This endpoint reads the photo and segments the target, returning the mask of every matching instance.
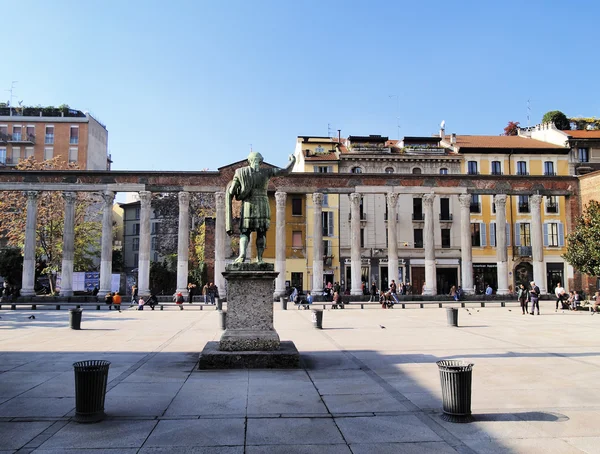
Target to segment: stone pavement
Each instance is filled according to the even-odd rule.
[[[195,362],[206,341],[219,339],[219,314],[215,311],[84,311],[81,332],[68,329],[68,311],[0,311],[0,453],[16,452],[55,453],[353,453],[600,453],[600,315],[554,311],[552,302],[542,302],[542,316],[522,316],[518,307],[459,309],[459,328],[446,326],[446,309],[353,309],[325,311],[323,331],[312,328],[310,311],[275,310],[275,323],[282,340],[293,340],[303,356],[303,370],[270,370],[194,371]],[[97,424],[83,425],[74,422],[74,360],[103,359],[111,360],[106,405],[107,420]],[[463,359],[474,362],[472,404],[475,423],[453,424],[442,420],[439,374],[435,362],[440,359]]]

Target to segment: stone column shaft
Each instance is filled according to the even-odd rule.
[[[216,192],[215,195],[216,208],[215,231],[215,255],[214,278],[214,283],[218,289],[220,298],[226,298],[228,290],[225,285],[226,281],[222,273],[225,271],[226,243],[225,209],[225,192]]]
[[[314,295],[323,290],[323,236],[322,217],[323,193],[313,193],[313,211],[314,215],[313,224],[313,268],[312,290]]]
[[[506,204],[507,196],[504,194],[494,196],[494,201],[496,209],[496,241],[497,263],[498,285],[497,294],[508,294],[508,271],[507,256],[506,233]]]
[[[529,197],[532,220],[530,233],[531,237],[532,254],[534,281],[540,289],[541,294],[547,293],[546,284],[546,274],[543,259],[543,234],[541,214],[541,209],[542,195],[533,195]]]
[[[183,292],[187,290],[188,278],[189,256],[189,192],[179,192],[178,196],[179,204],[178,240],[177,273],[177,292]]]
[[[360,209],[361,193],[350,193],[351,221],[351,295],[362,295],[361,268],[360,222]]]
[[[35,255],[36,237],[37,215],[37,202],[39,193],[36,191],[28,191],[24,193],[27,197],[27,207],[26,224],[24,250],[21,296],[31,296],[35,295]]]
[[[391,282],[392,279],[397,280],[398,276],[398,260],[397,237],[397,223],[396,219],[397,215],[397,202],[399,194],[397,193],[390,192],[387,194],[388,220],[387,226],[388,236],[388,282]]]
[[[103,298],[108,292],[111,292],[112,270],[112,253],[113,249],[112,238],[113,240],[112,223],[113,219],[112,212],[113,204],[115,193],[111,191],[105,191],[102,195],[104,202],[102,228],[101,253],[100,276],[100,288],[98,294],[99,299]]]
[[[276,243],[275,266],[275,271],[280,273],[276,279],[275,286],[276,284],[274,298],[277,299],[285,295],[286,291],[285,283],[286,279],[286,230],[285,228],[286,224],[285,213],[287,193],[285,192],[278,191],[275,193],[276,205]]]
[[[473,282],[473,272],[472,249],[470,213],[471,195],[467,194],[459,195],[460,211],[461,247],[461,275],[462,287],[465,294],[470,294],[474,293]]]
[[[424,295],[437,295],[437,283],[435,257],[435,238],[434,229],[435,223],[433,207],[435,196],[432,192],[423,196],[424,214],[425,214],[424,231],[425,265],[425,280],[426,282]]]
[[[140,216],[140,232],[139,253],[138,276],[138,292],[140,296],[145,296],[150,294],[150,282],[149,284],[150,271],[151,230],[150,220],[151,208],[151,191],[139,191],[141,205]]]
[[[64,227],[63,232],[63,255],[61,269],[61,281],[60,296],[73,296],[73,279],[74,257],[74,237],[75,211],[76,192],[63,192],[63,197],[65,201]]]

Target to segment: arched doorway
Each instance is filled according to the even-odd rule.
[[[519,287],[520,284],[524,284],[525,288],[529,288],[530,281],[533,281],[533,267],[531,263],[527,262],[522,262],[515,266],[514,273],[514,278],[515,290]]]

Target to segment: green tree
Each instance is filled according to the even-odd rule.
[[[52,293],[55,287],[55,272],[60,270],[62,259],[64,220],[64,201],[60,192],[56,191],[39,192],[38,199],[38,211],[36,231],[36,264],[44,266],[38,270],[43,274],[48,274]],[[74,271],[88,271],[94,268],[94,258],[100,255],[101,222],[92,216],[99,211],[93,208],[99,197],[83,193],[78,193],[75,205],[75,233],[74,256]],[[13,192],[5,191],[0,193],[0,223],[2,227],[2,233],[7,241],[8,246],[22,250],[25,238],[26,210],[27,200],[25,195],[21,192]],[[76,169],[73,165],[62,162],[59,158],[38,162],[33,157],[20,162],[16,167],[17,170]]]
[[[504,134],[502,135],[509,136],[517,136],[518,134],[519,122],[517,122],[509,121],[507,126],[504,129]]]
[[[591,201],[587,206],[581,216],[577,218],[575,230],[567,236],[567,251],[562,257],[579,271],[585,274],[593,276],[600,276],[600,243],[600,204],[596,201]]]
[[[571,129],[569,120],[563,112],[556,110],[554,111],[549,111],[543,116],[542,123],[546,123],[553,122],[557,129],[562,130],[569,130]]]
[[[6,282],[11,285],[21,286],[23,263],[23,257],[20,250],[17,248],[8,248],[0,250],[0,276],[4,277]]]

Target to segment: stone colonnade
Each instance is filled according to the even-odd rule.
[[[27,191],[27,211],[21,295],[26,296],[34,295],[35,271],[35,251],[38,191]],[[151,191],[140,191],[140,243],[138,273],[138,286],[140,295],[148,295],[150,291],[149,275],[151,239],[150,235]],[[115,193],[107,190],[102,193],[103,200],[102,243],[100,269],[100,297],[111,291],[112,263],[112,209]],[[72,295],[74,242],[74,220],[76,192],[66,191],[62,194],[65,201],[65,219],[61,293],[66,296]],[[470,221],[471,194],[460,194],[461,256],[462,287],[466,293],[473,292],[473,266]],[[427,193],[423,195],[425,221],[424,235],[426,295],[437,295],[436,280],[433,204],[438,194]],[[287,193],[278,190],[275,194],[276,202],[276,246],[275,271],[279,272],[275,288],[275,297],[285,295],[286,255],[285,208]],[[351,295],[362,295],[361,278],[360,213],[361,193],[349,193],[351,217]],[[179,219],[177,275],[177,292],[187,288],[189,228],[189,192],[179,192]],[[531,236],[534,279],[544,294],[546,291],[543,258],[541,207],[542,195],[532,195],[530,199],[532,218]],[[215,192],[216,213],[215,236],[215,284],[219,287],[221,295],[225,295],[225,281],[221,273],[225,270],[225,192]],[[323,269],[322,216],[323,193],[313,193],[314,213],[313,264],[313,275],[312,290],[321,290]],[[388,225],[389,244],[396,247],[388,247],[388,266],[396,270],[398,266],[398,257],[396,223],[397,202],[399,194],[390,190],[386,195],[389,220]],[[506,235],[497,234],[498,295],[508,293],[508,270],[506,242]],[[506,232],[506,194],[495,195],[497,232]]]

